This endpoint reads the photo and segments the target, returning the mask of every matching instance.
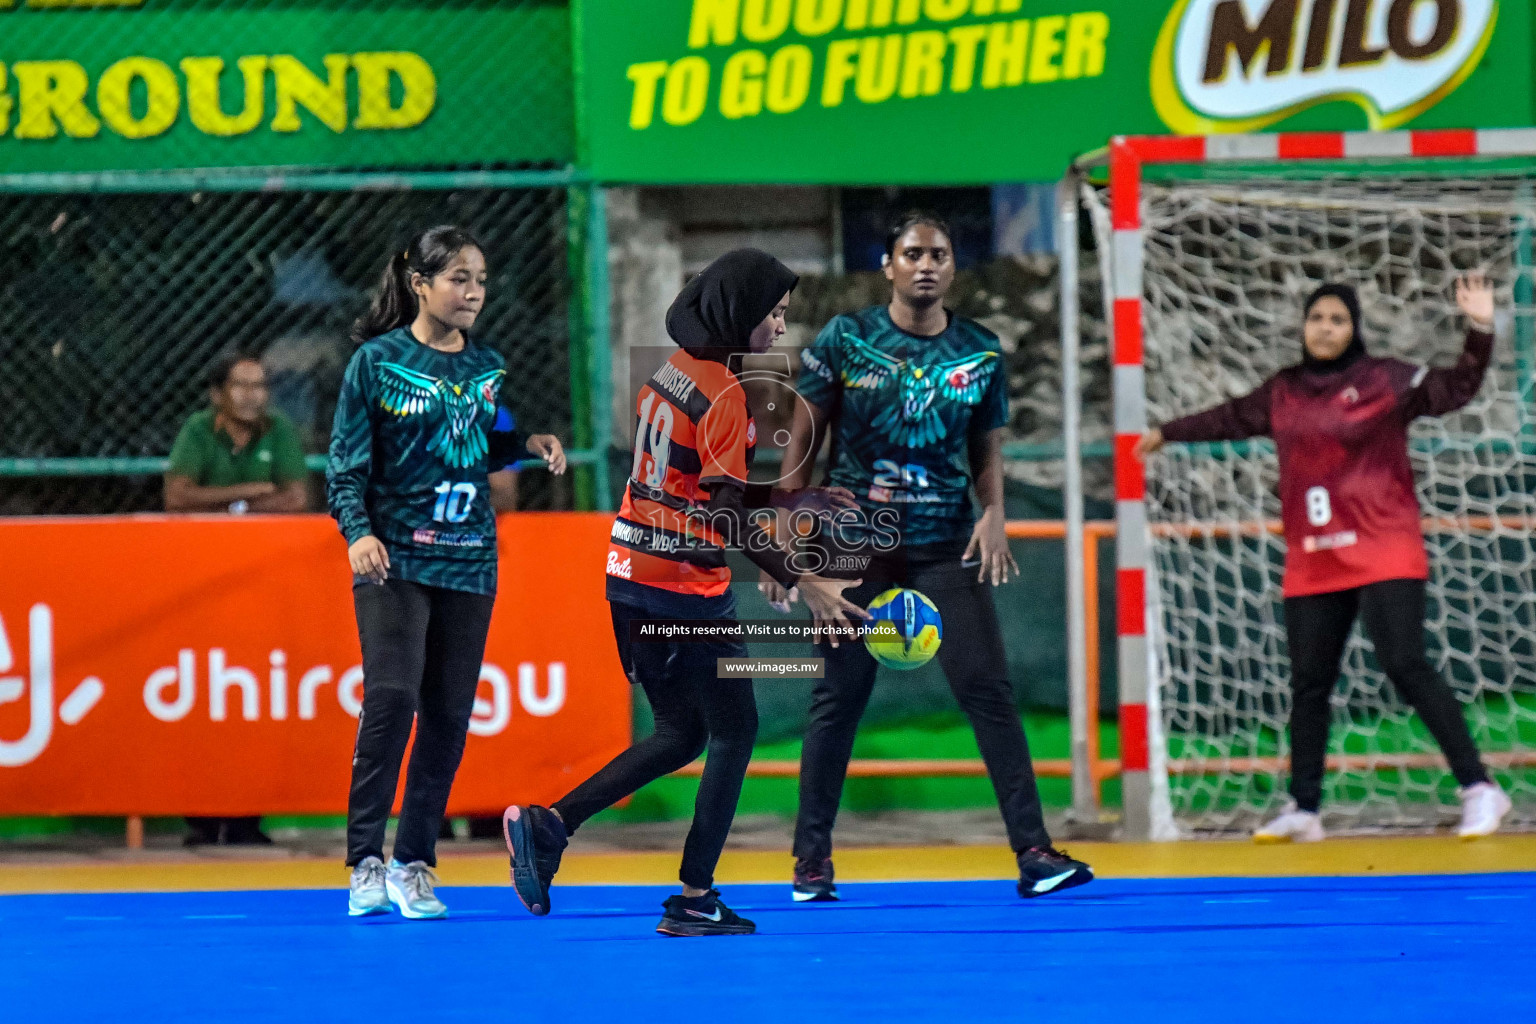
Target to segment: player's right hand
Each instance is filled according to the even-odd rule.
[[[1152,428],[1145,432],[1134,446],[1133,453],[1138,459],[1144,459],[1164,446],[1164,439],[1160,428]]]
[[[785,588],[765,571],[760,573],[760,579],[758,585],[759,592],[763,594],[772,608],[781,613],[788,613],[792,605],[799,599],[798,587]]]
[[[1458,307],[1479,330],[1492,331],[1496,306],[1494,288],[1485,274],[1474,271],[1458,277],[1455,290]]]
[[[379,584],[383,584],[388,577],[390,563],[387,551],[381,541],[372,535],[367,535],[350,545],[348,552],[349,562],[354,575],[368,578]]]
[[[812,615],[814,629],[853,629],[855,621],[872,619],[871,614],[861,607],[847,600],[843,595],[843,591],[860,585],[862,580],[834,580],[812,574],[808,574],[800,577],[796,588],[800,593]],[[827,633],[827,641],[834,649],[840,645],[837,631]]]
[[[791,511],[805,510],[825,518],[842,509],[855,509],[859,507],[853,492],[843,487],[808,487],[789,492],[784,507]]]

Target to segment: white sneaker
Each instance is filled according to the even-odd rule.
[[[403,865],[392,859],[386,877],[386,886],[389,898],[398,908],[404,917],[412,919],[440,919],[448,916],[447,907],[435,897],[434,886],[438,879],[424,861],[415,861]]]
[[[1260,844],[1271,844],[1292,842],[1299,843],[1320,842],[1326,838],[1318,813],[1299,810],[1294,800],[1288,800],[1281,814],[1254,833],[1253,841]]]
[[[391,904],[386,891],[385,878],[386,873],[384,865],[378,857],[370,856],[365,858],[355,866],[351,874],[349,897],[349,916],[367,916],[390,913]]]
[[[1502,819],[1513,807],[1509,796],[1494,782],[1482,782],[1461,789],[1462,814],[1458,834],[1462,840],[1472,840],[1493,834],[1498,828]]]

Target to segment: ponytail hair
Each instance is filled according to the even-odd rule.
[[[412,274],[418,274],[429,280],[441,272],[465,248],[483,249],[477,239],[465,229],[449,224],[427,229],[405,248],[392,255],[373,294],[369,309],[355,321],[350,335],[357,345],[411,323],[418,314],[418,300],[411,286]]]

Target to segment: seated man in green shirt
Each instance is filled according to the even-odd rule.
[[[164,483],[165,505],[167,512],[296,513],[307,511],[308,500],[304,456],[296,428],[284,415],[268,408],[268,391],[263,366],[252,356],[229,356],[216,365],[210,391],[213,407],[193,414],[182,427],[173,447]]]
[[[184,424],[173,446],[164,480],[164,502],[167,512],[302,513],[308,504],[304,456],[295,425],[280,413],[268,408],[268,392],[264,369],[254,356],[229,356],[215,365],[210,392],[213,407],[193,414]],[[186,844],[265,844],[271,841],[261,830],[259,817],[189,817]]]

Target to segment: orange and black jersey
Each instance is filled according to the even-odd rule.
[[[638,392],[634,459],[621,508],[612,528],[606,570],[610,577],[686,595],[713,597],[726,592],[731,578],[724,551],[748,530],[741,505],[756,444],[756,428],[738,378],[727,366],[677,351]],[[785,582],[793,581],[778,557],[763,566]]]

